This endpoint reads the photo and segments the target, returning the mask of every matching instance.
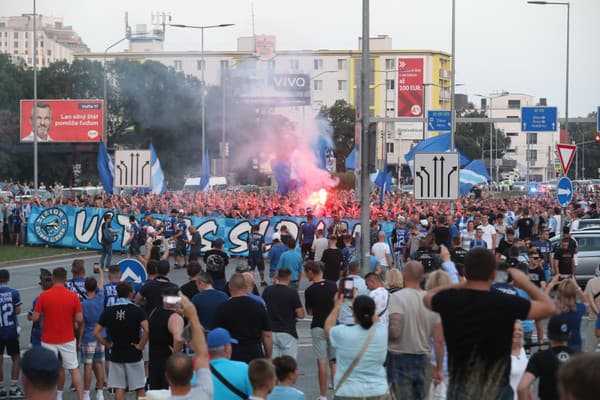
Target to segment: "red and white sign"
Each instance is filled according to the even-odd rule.
[[[557,149],[562,169],[563,174],[566,175],[571,165],[573,160],[576,153],[577,146],[568,144],[561,144],[557,144]]]
[[[103,131],[103,100],[37,100],[37,128],[38,142],[97,142],[101,140]],[[34,141],[34,136],[32,123],[33,119],[33,100],[21,100],[20,129],[20,141],[24,143],[30,143]]]
[[[423,58],[398,58],[397,101],[397,117],[418,117],[423,115]]]

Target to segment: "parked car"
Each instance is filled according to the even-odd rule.
[[[593,229],[595,228],[600,230],[600,219],[583,219],[579,221],[578,231],[582,230],[586,230]]]
[[[403,193],[412,195],[413,193],[414,195],[414,185],[402,185],[401,189]]]
[[[578,247],[578,252],[576,255],[576,264],[575,277],[579,285],[584,287],[588,280],[592,278],[600,275],[600,228],[598,229],[592,229],[580,230],[571,232],[571,236],[577,241]],[[559,246],[560,238],[558,235],[550,239],[555,250]]]
[[[517,181],[519,182],[514,182],[511,188],[512,191],[525,192],[527,188],[527,183],[524,181]]]

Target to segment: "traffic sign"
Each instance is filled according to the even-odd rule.
[[[566,177],[562,177],[557,184],[557,199],[561,207],[565,207],[570,204],[573,196],[573,189],[572,184],[570,179]]]
[[[558,162],[553,162],[553,167],[555,172],[560,172],[561,170],[561,163],[560,161]]]
[[[458,198],[459,192],[460,158],[458,153],[415,153],[414,158],[414,180],[415,186],[414,191],[415,199],[420,200],[454,200]]]
[[[136,283],[143,283],[147,280],[147,275],[145,267],[138,260],[127,258],[129,259],[124,259],[118,262],[118,264],[121,270],[121,281],[130,281]]]
[[[150,150],[117,150],[115,153],[115,187],[140,187],[151,188],[151,154]]]
[[[557,146],[558,153],[562,168],[562,172],[566,175],[570,167],[575,155],[577,147],[576,145],[564,144],[559,143]]]
[[[427,120],[427,131],[451,131],[451,111],[447,110],[429,110]]]
[[[524,132],[553,132],[557,130],[557,107],[521,107],[521,130]]]

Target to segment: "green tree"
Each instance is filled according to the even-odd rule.
[[[323,106],[320,111],[319,116],[324,119],[330,122],[333,129],[333,142],[335,147],[336,165],[338,171],[344,171],[345,160],[352,150],[354,146],[355,127],[356,119],[356,112],[354,108],[344,100],[338,100],[330,107]]]

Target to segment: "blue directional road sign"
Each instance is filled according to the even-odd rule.
[[[565,207],[569,205],[572,199],[573,195],[573,187],[570,179],[566,177],[562,177],[557,184],[557,199],[561,207]]]
[[[521,107],[521,130],[524,132],[552,132],[556,131],[558,125],[557,122],[557,107]]]
[[[121,270],[121,281],[129,281],[140,284],[146,281],[147,275],[145,267],[138,260],[134,259],[124,259],[117,263]]]
[[[451,111],[447,110],[429,110],[428,112],[427,123],[428,131],[451,131]]]

